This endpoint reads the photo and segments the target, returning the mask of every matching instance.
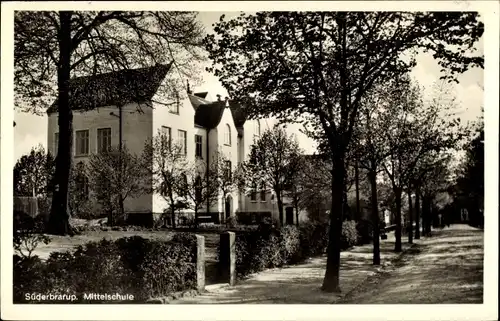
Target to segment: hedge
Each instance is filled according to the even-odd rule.
[[[258,272],[268,268],[282,267],[283,265],[299,263],[310,257],[325,254],[328,244],[328,238],[329,228],[328,224],[306,223],[298,227],[290,225],[277,229],[268,224],[261,224],[256,231],[245,231],[237,232],[236,237],[236,268],[237,278],[240,279],[252,273]],[[343,250],[358,244],[358,235],[355,221],[345,221],[342,228],[341,245]],[[216,253],[220,253],[220,248],[218,248]]]
[[[133,294],[135,302],[143,302],[150,298],[164,296],[174,292],[187,290],[196,288],[196,237],[192,234],[182,233],[174,236],[171,241],[150,240],[137,236],[122,238],[115,241],[103,240],[96,242],[91,242],[77,248],[74,254],[70,251],[52,253],[44,263],[38,257],[24,258],[14,255],[14,303],[26,303],[25,294],[30,293],[44,293],[76,295],[79,302],[83,302],[83,293]],[[85,301],[85,303],[112,303],[103,301]],[[49,303],[68,303],[52,301]]]

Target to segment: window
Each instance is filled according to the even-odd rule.
[[[186,155],[187,153],[187,132],[183,130],[178,130],[178,139],[181,146],[181,154]]]
[[[258,137],[260,137],[261,133],[261,126],[259,120],[255,120],[255,133],[254,135]]]
[[[85,168],[84,167],[84,163],[80,162],[76,165],[76,170],[77,174],[75,178],[76,191],[77,191],[84,200],[88,200],[89,198],[89,185],[88,178],[84,173]]]
[[[162,144],[163,149],[170,149],[171,145],[171,128],[164,126],[162,126],[162,133],[161,131],[162,139]]]
[[[197,203],[203,202],[202,201],[202,182],[200,177],[198,176],[197,175],[195,182],[195,198]]]
[[[170,106],[169,112],[175,114],[179,114],[180,100],[179,94],[177,92],[176,94],[176,102],[172,103]]]
[[[226,124],[225,130],[224,141],[225,144],[230,146],[231,144],[231,128],[229,124]]]
[[[267,201],[266,200],[266,188],[265,184],[262,184],[261,187],[260,196],[260,200],[263,202]]]
[[[97,130],[97,136],[98,142],[97,140],[98,146],[98,153],[101,153],[110,151],[111,147],[111,128],[102,128]]]
[[[225,178],[229,181],[231,180],[232,164],[231,161],[225,161],[224,168],[224,174]]]
[[[203,158],[202,155],[202,136],[200,135],[195,135],[195,151],[196,155],[194,155],[198,158]]]
[[[256,192],[257,188],[255,184],[252,187],[251,193],[250,196],[250,200],[252,201],[256,201],[257,199],[257,190]]]
[[[55,133],[54,136],[54,145],[53,147],[54,155],[58,156],[57,155],[58,151],[59,139],[59,133]]]
[[[77,156],[81,156],[88,155],[89,153],[89,130],[81,130],[75,132],[76,140],[76,148],[75,155]]]

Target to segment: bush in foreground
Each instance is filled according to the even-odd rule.
[[[76,295],[79,300],[83,300],[83,293],[112,293],[133,294],[135,302],[142,302],[153,297],[164,296],[177,291],[192,289],[196,288],[196,236],[187,234],[178,234],[170,242],[145,239],[137,236],[119,239],[115,241],[103,240],[96,242],[91,242],[77,248],[74,253],[69,251],[52,253],[45,263],[37,257],[25,258],[14,256],[14,303],[20,303],[26,302],[25,297],[26,293],[47,293]],[[50,303],[59,303],[52,300]]]

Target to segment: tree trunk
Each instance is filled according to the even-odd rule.
[[[359,168],[357,160],[356,159],[355,168],[355,184],[356,202],[356,220],[358,220],[361,218],[360,211],[360,203],[359,184]]]
[[[299,224],[299,211],[298,200],[299,199],[295,198],[294,203],[295,211],[296,221],[296,225],[298,228]]]
[[[416,226],[415,235],[415,239],[420,239],[420,193],[418,188],[416,189],[415,208],[415,218]]]
[[[409,187],[407,193],[408,193],[409,211],[409,220],[408,239],[408,243],[411,244],[413,243],[413,212],[411,194],[411,187]]]
[[[402,250],[402,244],[401,240],[402,234],[402,220],[401,222],[402,214],[401,194],[402,194],[401,188],[396,188],[394,191],[395,195],[396,211],[396,215],[395,219],[396,223],[395,236],[396,240],[395,241],[395,247],[394,251],[397,252],[401,252]]]
[[[371,187],[371,205],[372,213],[373,235],[373,265],[380,265],[380,235],[379,237],[380,230],[379,215],[378,211],[377,188],[376,175],[376,171],[372,170],[369,174],[370,183]]]
[[[428,198],[429,197],[423,196],[422,213],[423,236],[430,236],[430,206]]]
[[[172,228],[174,229],[176,228],[175,217],[175,202],[172,196],[170,196],[171,206],[171,214],[172,224]]]
[[[281,194],[280,191],[275,191],[277,199],[278,212],[279,216],[279,222],[280,226],[283,226],[283,203],[281,198]]]
[[[122,114],[123,116],[122,109],[122,105],[119,105],[119,193],[120,191],[119,200],[120,221],[123,221],[125,218],[124,201],[122,196],[123,184],[123,143]]]
[[[344,159],[335,154],[334,165],[332,172],[332,200],[330,216],[329,241],[327,251],[327,263],[325,275],[322,287],[322,290],[326,292],[340,292],[339,280],[340,262],[340,256],[341,246],[340,241],[341,237],[344,206],[343,198],[345,175],[345,168]]]
[[[56,159],[55,182],[53,189],[53,195],[50,215],[47,226],[47,232],[56,235],[61,235],[74,234],[69,223],[68,202],[68,192],[70,171],[72,159],[72,142],[73,133],[72,124],[73,118],[72,111],[69,104],[70,96],[69,90],[71,54],[71,11],[59,11],[60,24],[59,37],[59,64],[57,72],[58,98],[58,115],[59,137],[58,150]]]

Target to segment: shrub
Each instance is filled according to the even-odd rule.
[[[145,239],[137,236],[119,239],[115,241],[104,240],[97,242],[91,242],[77,248],[75,252],[52,252],[46,262],[41,262],[38,257],[30,258],[14,257],[14,296],[15,302],[23,302],[23,293],[37,293],[75,294],[82,300],[82,293],[127,293],[134,294],[135,300],[142,302],[152,297],[167,295],[173,292],[195,288],[196,282],[196,236],[188,234],[178,234],[169,242]]]
[[[226,226],[230,228],[236,228],[238,224],[238,221],[236,216],[230,216],[226,221]]]
[[[361,245],[370,243],[373,239],[373,226],[370,220],[361,220],[356,223],[356,228],[358,235],[358,241],[357,243]]]
[[[328,237],[329,225],[326,223],[314,223],[308,222],[301,225],[299,229],[300,231],[300,240],[301,248],[303,252],[302,255],[305,257],[310,257],[324,254],[327,248],[329,236]]]
[[[296,226],[289,225],[281,228],[281,245],[283,249],[283,255],[285,263],[289,264],[299,262],[302,258],[300,231]]]
[[[38,218],[26,221],[22,221],[22,219],[14,221],[13,240],[13,244],[15,252],[22,257],[31,257],[32,254],[36,247],[42,243],[47,244],[50,242],[50,238],[42,233],[43,231],[43,221]]]
[[[304,223],[298,228],[295,226],[285,226],[277,230],[269,220],[260,224],[256,231],[237,232],[236,237],[236,269],[237,277],[241,278],[249,274],[269,268],[280,267],[286,264],[293,264],[298,263],[309,257],[325,254],[328,245],[329,235],[329,225],[324,223]],[[358,236],[356,229],[356,225],[354,221],[345,221],[342,226],[341,245],[341,249],[346,249],[356,244]],[[220,253],[220,248],[218,248],[216,253]]]
[[[351,220],[348,220],[343,222],[342,226],[341,241],[341,249],[344,250],[349,248],[357,244],[358,240],[358,234],[356,228],[356,222]]]

